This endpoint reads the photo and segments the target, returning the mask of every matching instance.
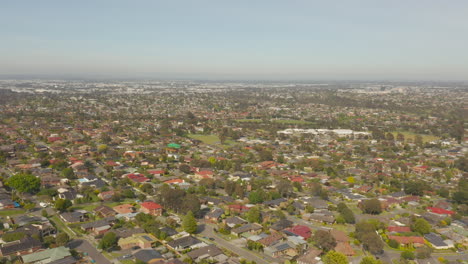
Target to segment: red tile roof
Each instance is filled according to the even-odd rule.
[[[148,201],[149,202],[145,202],[141,203],[141,206],[149,210],[160,209],[164,208],[160,205],[154,202]]]
[[[434,207],[428,207],[427,210],[431,211],[433,213],[447,215],[452,215],[456,213],[454,211],[446,210],[442,208]]]
[[[420,244],[424,244],[424,239],[423,237],[411,236],[388,236],[390,240],[391,239],[396,240],[398,243],[403,244],[416,244],[414,243]]]
[[[311,237],[311,230],[309,227],[302,225],[297,225],[291,228],[285,230],[288,231],[292,233],[302,237],[305,239],[307,239]]]
[[[411,231],[410,227],[404,226],[390,226],[387,228],[389,232],[411,232]]]

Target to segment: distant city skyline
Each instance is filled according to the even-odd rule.
[[[404,1],[315,1],[311,0],[285,1],[276,0],[240,1],[178,1],[123,1],[117,0],[87,1],[5,1],[0,9],[1,36],[0,47],[0,76],[46,76],[61,78],[108,78],[274,80],[468,80],[468,1],[460,0],[448,1],[426,0]]]

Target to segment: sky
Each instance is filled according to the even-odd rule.
[[[175,79],[306,80],[468,80],[468,1],[464,0],[351,0],[189,0],[121,0],[83,0],[77,1],[25,0],[21,1],[2,1],[0,8],[0,76],[21,75],[93,78],[97,77]]]

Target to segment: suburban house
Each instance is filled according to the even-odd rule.
[[[134,253],[133,254],[136,260],[142,261],[142,262],[150,264],[159,263],[159,262],[164,260],[164,257],[159,252],[154,249],[150,248],[146,249],[142,249]]]
[[[150,248],[157,242],[157,238],[154,236],[150,234],[146,233],[141,233],[137,234],[133,234],[132,236],[124,238],[120,238],[118,242],[118,245],[123,249],[129,249],[133,247],[137,246],[143,249]]]
[[[209,259],[214,260],[221,263],[227,259],[228,257],[224,255],[223,251],[218,248],[218,247],[214,245],[211,245],[197,249],[194,250],[188,253],[187,252],[187,256],[191,258],[192,260],[197,262],[205,259]]]
[[[207,246],[207,244],[203,242],[192,236],[187,236],[168,242],[167,244],[170,248],[174,250],[179,251],[189,248],[193,249],[202,247]]]
[[[116,215],[116,212],[109,207],[107,206],[102,205],[97,207],[93,210],[98,216],[105,218],[108,217],[112,217]]]
[[[141,206],[140,211],[144,213],[149,214],[156,216],[161,216],[163,211],[163,207],[160,205],[154,202],[150,201],[147,201],[140,204]]]
[[[15,255],[19,255],[20,256],[36,252],[42,248],[42,243],[39,241],[33,238],[26,236],[20,240],[14,241],[7,243],[2,244],[0,248],[0,256],[3,257]]]
[[[124,214],[133,213],[134,211],[134,206],[130,204],[121,204],[123,205],[118,205],[112,208],[116,213],[120,214]]]
[[[49,263],[54,263],[73,264],[78,262],[74,257],[72,257],[69,249],[63,246],[59,246],[61,247],[52,248],[26,255],[22,255],[21,258],[24,264],[31,263],[38,263],[42,264]]]

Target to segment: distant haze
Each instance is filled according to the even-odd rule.
[[[321,79],[420,80],[468,80],[468,0],[439,1],[433,0],[356,1],[274,0],[244,0],[234,1],[212,0],[191,1],[171,0],[167,1],[149,0],[133,1],[123,0],[31,1],[3,1],[0,10],[0,76],[32,76],[110,78],[147,78],[303,80]]]

